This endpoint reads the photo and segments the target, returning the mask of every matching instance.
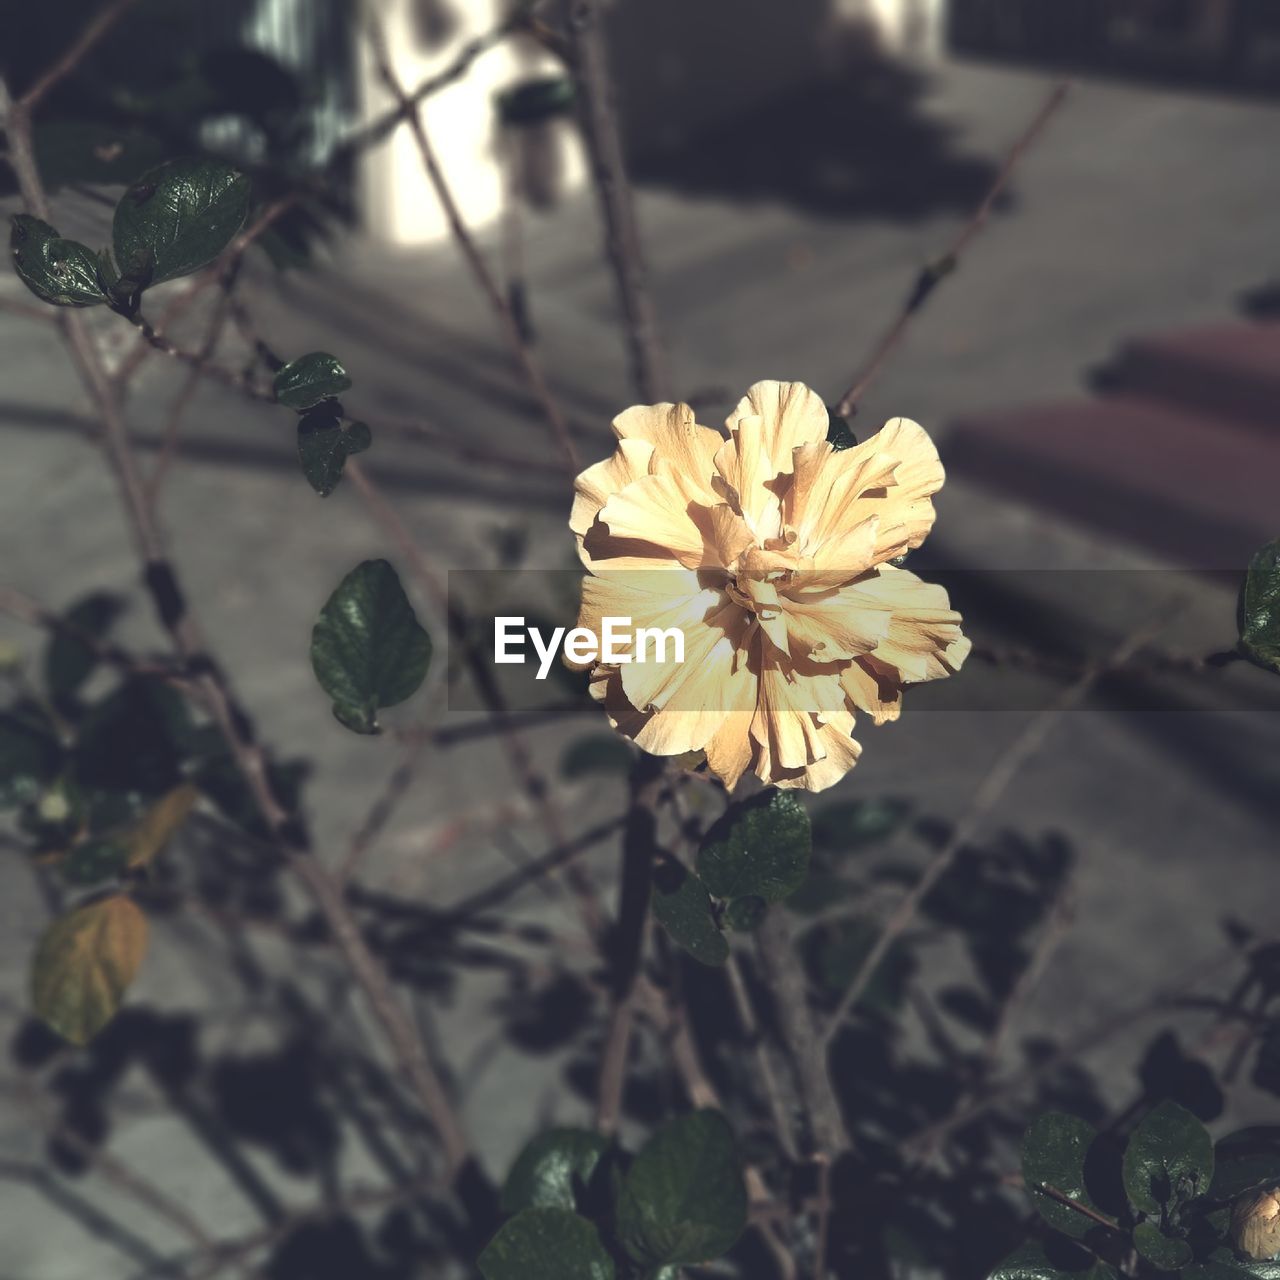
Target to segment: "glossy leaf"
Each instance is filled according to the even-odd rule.
[[[626,775],[637,756],[618,734],[586,734],[568,745],[560,759],[560,774],[567,779],[603,774]]]
[[[485,1280],[615,1280],[614,1263],[601,1244],[596,1227],[588,1220],[564,1208],[531,1208],[519,1213],[504,1225],[480,1256],[478,1266]]]
[[[723,965],[729,957],[729,944],[714,920],[710,898],[703,882],[676,863],[663,863],[655,872],[652,902],[654,915],[675,942],[701,963],[711,966]]]
[[[527,1144],[512,1166],[502,1190],[501,1202],[504,1212],[513,1213],[529,1208],[552,1207],[575,1210],[578,1194],[589,1184],[610,1144],[606,1138],[590,1130],[567,1128],[557,1128],[538,1135]]]
[[[1214,1168],[1213,1144],[1207,1131],[1193,1114],[1173,1101],[1165,1101],[1148,1113],[1129,1138],[1123,1161],[1124,1187],[1133,1206],[1146,1214],[1159,1215],[1164,1207],[1177,1205],[1210,1189]]]
[[[223,162],[208,158],[186,158],[169,161],[147,172],[126,190],[117,206],[113,221],[113,249],[117,266],[125,276],[145,286],[190,274],[211,263],[231,243],[246,218],[250,200],[250,180]]]
[[[826,440],[836,452],[843,451],[855,446],[858,441],[847,420],[828,406],[828,429]]]
[[[344,578],[323,607],[311,637],[311,661],[317,680],[334,703],[334,713],[344,725],[360,733],[377,732],[376,710],[402,702],[413,694],[425,679],[432,648],[429,636],[419,624],[395,571],[385,560],[365,561]]]
[[[617,1232],[627,1253],[637,1263],[648,1268],[704,1262],[716,1258],[732,1247],[746,1226],[747,1198],[736,1140],[726,1118],[716,1110],[701,1110],[667,1122],[640,1152],[628,1172],[617,1203]]]
[[[368,448],[371,442],[371,434],[367,425],[361,422],[345,423],[338,412],[326,406],[321,406],[301,416],[298,424],[297,439],[299,458],[304,475],[314,490],[322,497],[328,496],[340,481],[347,458]]]
[[[333,356],[324,352],[311,352],[285,365],[274,375],[273,386],[277,401],[283,406],[302,412],[350,389],[352,382],[341,363]]]
[[[1132,1234],[1134,1244],[1140,1254],[1159,1269],[1165,1271],[1177,1270],[1192,1260],[1193,1252],[1185,1240],[1171,1237],[1162,1233],[1156,1223],[1148,1220],[1137,1224]]]
[[[1239,627],[1241,648],[1255,664],[1280,672],[1280,538],[1258,551],[1250,562],[1239,598]]]
[[[743,932],[751,932],[760,925],[768,908],[763,898],[752,896],[733,899],[727,906],[725,912],[725,921],[732,930]]]
[[[1085,1163],[1089,1149],[1097,1135],[1093,1127],[1077,1117],[1062,1112],[1049,1112],[1039,1116],[1028,1129],[1023,1139],[1021,1156],[1024,1185],[1037,1211],[1054,1228],[1075,1238],[1082,1238],[1097,1226],[1092,1219],[1042,1190],[1047,1184],[1072,1201],[1093,1209],[1097,1209],[1085,1186]]]
[[[1210,1260],[1183,1267],[1180,1273],[1183,1280],[1245,1280],[1249,1277],[1263,1276],[1265,1280],[1269,1280],[1269,1274],[1266,1270],[1258,1271],[1254,1267],[1267,1267],[1271,1264],[1263,1263],[1229,1262],[1221,1260]]]
[[[13,215],[10,239],[10,245],[16,273],[30,291],[47,303],[60,306],[84,307],[104,303],[106,299],[99,282],[97,257],[92,250],[76,241],[62,238],[54,227],[30,215]]]
[[[1043,1243],[1037,1241],[1025,1244],[1004,1259],[990,1274],[988,1280],[1115,1280],[1117,1273],[1107,1264],[1091,1257],[1077,1249],[1073,1250],[1080,1258],[1063,1258],[1051,1257]]]
[[[73,1043],[83,1045],[114,1016],[144,957],[149,929],[144,915],[128,897],[115,895],[73,910],[55,920],[46,930],[37,945],[33,960],[31,990],[34,1012],[54,1030]]]
[[[710,893],[723,899],[750,895],[776,903],[803,885],[811,857],[810,823],[807,814],[795,796],[786,791],[770,789],[742,803],[733,805],[708,831],[698,855],[698,872]]]

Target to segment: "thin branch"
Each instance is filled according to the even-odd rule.
[[[921,271],[899,314],[878,340],[869,357],[837,404],[836,413],[845,418],[856,413],[859,401],[905,338],[911,323],[941,281],[957,267],[963,253],[987,223],[996,202],[1007,186],[1024,154],[1038,138],[1062,104],[1070,88],[1069,80],[1057,83],[1030,123],[1013,145],[995,179],[970,219],[941,258]]]
[[[974,793],[969,806],[910,892],[905,895],[871,948],[827,1024],[823,1039],[828,1046],[865,990],[888,951],[911,924],[923,900],[978,830],[1027,762],[1033,757],[1064,715],[1081,703],[1108,668],[1125,663],[1147,640],[1159,624],[1153,620],[1126,637],[1105,664],[1093,668],[1061,694],[1057,700],[1034,717],[994,763]],[[1165,611],[1161,611],[1160,622],[1165,620]]]
[[[628,181],[609,74],[607,54],[597,0],[561,0],[568,37],[568,54],[578,91],[579,116],[592,175],[606,231],[606,252],[612,267],[625,324],[634,385],[641,400],[650,404],[670,396],[666,361],[659,336],[656,314],[649,289],[631,187]]]
[[[159,618],[179,655],[198,672],[192,683],[214,719],[282,856],[310,891],[440,1137],[450,1181],[456,1180],[470,1161],[470,1147],[447,1094],[409,1020],[392,991],[390,978],[356,927],[338,884],[308,851],[303,833],[273,792],[262,751],[250,734],[247,718],[236,707],[223,676],[209,659],[200,629],[187,604],[177,572],[168,557],[165,538],[152,513],[131,446],[116,389],[109,378],[81,314],[69,310],[59,317],[69,354],[103,424],[102,442],[144,570],[145,582]],[[47,201],[34,160],[28,112],[16,103],[7,115],[11,160],[25,203],[34,213],[47,208]]]
[[[427,177],[439,200],[454,240],[482,292],[491,306],[503,337],[520,367],[551,428],[554,439],[571,475],[581,470],[581,462],[564,416],[554,399],[540,365],[521,336],[513,315],[499,285],[466,225],[451,187],[443,171],[422,119],[421,106],[413,103],[396,75],[381,26],[371,13],[369,25],[369,38],[378,76],[401,109],[414,137]]]
[[[22,95],[21,106],[30,113],[57,84],[74,71],[98,43],[138,0],[112,0],[91,20],[68,48]]]
[[[837,1156],[849,1150],[852,1144],[827,1067],[827,1043],[816,1024],[809,1001],[807,980],[795,948],[783,909],[776,905],[769,908],[755,934],[763,978],[771,993],[774,1014],[794,1073],[800,1098],[807,1115],[813,1152],[827,1156]]]

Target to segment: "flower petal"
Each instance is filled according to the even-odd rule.
[[[754,383],[725,424],[736,437],[745,428],[758,435],[775,475],[788,474],[793,470],[792,452],[800,446],[825,440],[830,420],[823,399],[803,383],[766,380]],[[758,425],[750,428],[747,421],[752,418],[758,419]]]
[[[679,482],[688,498],[702,500],[709,505],[718,500],[711,486],[714,456],[725,440],[720,432],[697,424],[693,409],[686,404],[665,403],[633,406],[617,416],[611,425],[620,440],[636,440],[648,442],[654,449],[649,469],[654,473],[672,476]]]

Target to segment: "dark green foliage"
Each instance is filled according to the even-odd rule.
[[[601,1244],[596,1227],[588,1220],[563,1208],[535,1208],[522,1211],[504,1225],[480,1256],[478,1265],[485,1280],[613,1280],[615,1269],[612,1260]]]
[[[1113,1280],[1117,1273],[1107,1264],[1091,1257],[1083,1251],[1075,1251],[1072,1257],[1060,1257],[1057,1252],[1051,1253],[1042,1242],[1031,1242],[1022,1246],[1002,1261],[990,1274],[989,1280]]]
[[[1154,1221],[1144,1221],[1135,1226],[1132,1236],[1135,1246],[1142,1256],[1163,1271],[1177,1270],[1192,1260],[1193,1252],[1185,1240],[1164,1234]]]
[[[675,941],[699,962],[709,965],[722,965],[728,960],[729,950],[727,941],[716,924],[706,887],[698,877],[689,873],[677,863],[667,862],[655,869],[652,901],[654,915]]]
[[[503,124],[514,126],[528,126],[571,113],[574,106],[574,84],[568,76],[559,75],[531,79],[499,94],[497,100],[498,115]]]
[[[362,562],[343,579],[323,608],[311,635],[311,661],[317,680],[334,703],[334,716],[357,733],[377,732],[376,710],[402,702],[413,694],[424,680],[433,648],[429,636],[419,624],[393,567],[384,560]]]
[[[67,119],[38,124],[33,131],[35,158],[43,182],[50,191],[68,184],[124,185],[133,181],[145,170],[159,163],[163,155],[163,145],[156,137],[138,130],[87,119]]]
[[[1238,621],[1241,648],[1249,658],[1260,666],[1280,671],[1280,538],[1261,548],[1250,562],[1239,598]]]
[[[32,802],[57,774],[62,756],[62,749],[52,728],[38,709],[27,705],[0,714],[0,809],[11,808]]]
[[[1091,1209],[1097,1209],[1085,1185],[1085,1161],[1096,1134],[1094,1128],[1076,1117],[1058,1112],[1049,1112],[1038,1117],[1025,1134],[1022,1146],[1021,1161],[1024,1184],[1037,1210],[1050,1225],[1070,1236],[1083,1239],[1096,1225],[1090,1218],[1042,1189],[1047,1185],[1070,1200]]]
[[[250,203],[250,180],[227,164],[207,157],[171,160],[147,172],[127,190],[117,206],[113,221],[113,250],[116,264],[125,277],[142,287],[190,274],[211,263],[231,242],[244,222]]]
[[[1177,1207],[1190,1198],[1207,1193],[1212,1181],[1214,1165],[1213,1145],[1208,1133],[1196,1117],[1176,1103],[1167,1100],[1149,1112],[1130,1137],[1124,1156],[1123,1173],[1125,1190],[1136,1209],[1155,1216]]]
[[[104,303],[106,299],[99,282],[97,258],[91,249],[77,241],[62,238],[54,227],[30,215],[19,214],[12,217],[10,246],[16,272],[28,289],[45,302],[60,306],[84,307]]]
[[[724,899],[752,895],[770,902],[778,902],[802,886],[809,867],[811,851],[810,824],[806,812],[792,793],[771,788],[745,802],[731,806],[706,834],[698,855],[698,873],[711,894]]]
[[[815,848],[837,854],[861,851],[881,843],[900,830],[910,812],[910,806],[906,801],[889,798],[878,798],[865,800],[836,802],[821,807],[812,815],[812,839]]]
[[[352,382],[341,363],[333,356],[324,352],[311,352],[283,366],[274,376],[273,389],[279,403],[288,408],[302,412],[351,388]]]
[[[725,910],[725,922],[733,931],[750,932],[757,928],[762,921],[767,910],[767,904],[762,898],[755,896],[747,896],[730,901]]]
[[[591,1182],[610,1146],[607,1139],[589,1129],[556,1128],[539,1135],[527,1144],[513,1165],[503,1186],[501,1200],[503,1211],[514,1214],[524,1209],[553,1207],[571,1210],[580,1208],[579,1197]]]
[[[717,1111],[703,1110],[669,1121],[646,1145],[630,1167],[617,1204],[617,1231],[627,1253],[635,1262],[650,1268],[708,1261],[729,1250],[746,1227],[747,1199],[735,1138],[725,1118]]]
[[[368,448],[371,443],[371,432],[364,422],[345,422],[338,411],[327,405],[320,405],[300,417],[297,432],[298,454],[304,475],[315,491],[322,497],[328,496],[340,481],[347,458]]]
[[[857,438],[846,419],[836,414],[832,408],[828,407],[828,424],[827,441],[835,451],[842,451],[855,446],[858,442]]]
[[[1265,1186],[1280,1185],[1280,1126],[1256,1126],[1237,1131],[1216,1143],[1214,1172],[1208,1195],[1215,1201],[1229,1201],[1246,1192]]]
[[[626,775],[635,759],[635,754],[622,737],[616,733],[587,735],[576,739],[565,748],[560,761],[560,771],[563,777],[570,779],[596,774],[613,774]]]

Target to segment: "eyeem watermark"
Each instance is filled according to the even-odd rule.
[[[548,637],[520,616],[499,616],[494,619],[494,662],[501,664],[522,664],[526,663],[525,640],[530,640],[538,659],[537,680],[545,679],[560,649],[572,663],[583,665],[598,662],[621,664],[634,662],[684,662],[684,633],[678,628],[633,628],[631,618],[603,616],[599,633],[586,628],[555,627]],[[673,655],[668,658],[669,646]]]

